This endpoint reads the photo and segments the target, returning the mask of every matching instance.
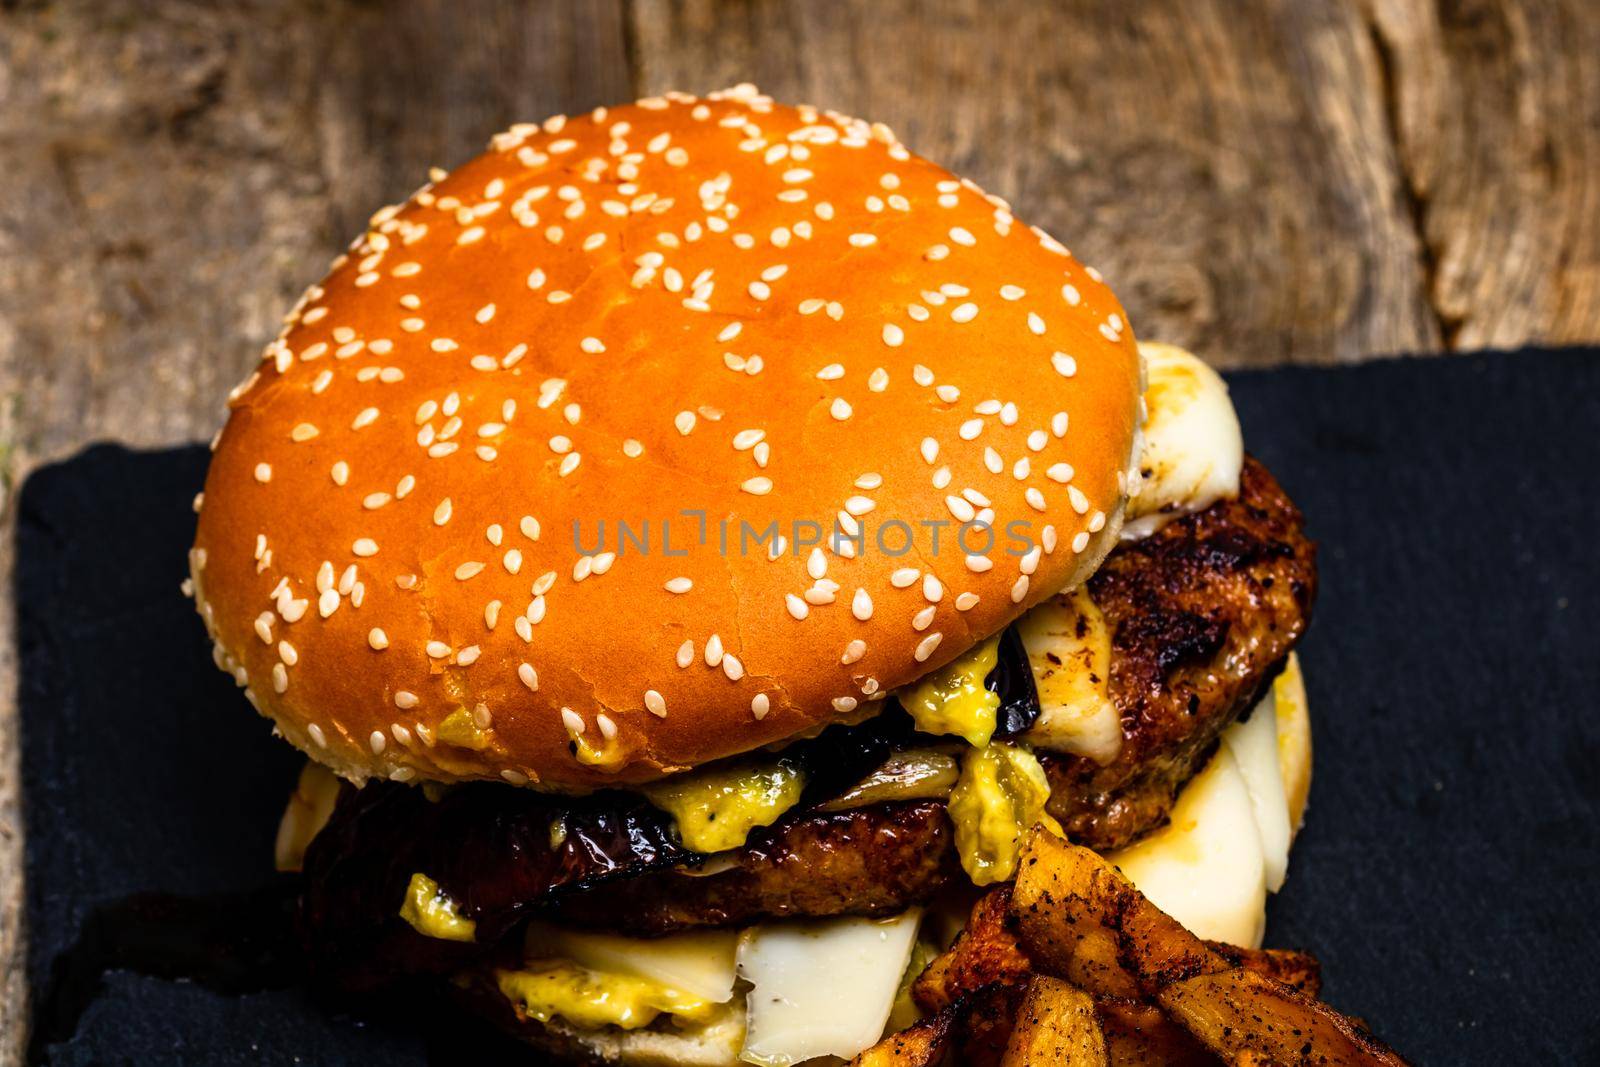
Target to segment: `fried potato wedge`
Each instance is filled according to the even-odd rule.
[[[1172,982],[1226,966],[1205,943],[1145,898],[1121,873],[1090,850],[1036,830],[1021,857],[1009,915],[1027,956],[1045,973],[1063,977],[1093,994],[1146,1001]]]
[[[850,1067],[934,1067],[943,1060],[950,1048],[956,1009],[952,1007],[923,1019],[908,1028],[883,1038],[879,1043],[860,1053],[850,1061]]]
[[[1404,1067],[1405,1061],[1351,1019],[1277,981],[1250,970],[1239,968],[1198,975],[1175,982],[1161,991],[1156,1000],[1165,1012],[1227,1063],[1247,1067],[1325,1065]]]
[[[1321,977],[1321,966],[1318,960],[1309,954],[1292,950],[1247,948],[1208,940],[1206,946],[1224,961],[1228,967],[1245,969],[1279,981],[1314,999],[1320,991]]]
[[[1154,1005],[1108,997],[1096,997],[1096,1004],[1106,1045],[1108,1061],[1114,1067],[1217,1067],[1217,1057],[1202,1044]]]
[[[924,1012],[931,1013],[944,1009],[964,996],[996,983],[1023,987],[1032,976],[1031,964],[1006,923],[1011,900],[1011,886],[1002,884],[986,892],[973,907],[966,926],[947,950],[934,959],[913,982],[913,999]]]
[[[1027,1067],[1040,1064],[1056,1064],[1062,1067],[1108,1067],[1107,1049],[1093,998],[1082,990],[1060,979],[1039,975],[1031,980],[1014,1019],[1010,1037],[1001,1061],[1002,1067]]]
[[[1101,856],[1046,833],[1035,833],[1021,856],[1008,916],[1022,950],[1039,972],[1066,979],[1095,996],[1108,1023],[1108,1047],[1135,1063],[1162,1063],[1160,1046],[1170,1046],[1176,1064],[1184,1043],[1128,1005],[1157,1003],[1166,1016],[1226,1063],[1251,1066],[1313,1064],[1355,1067],[1400,1065],[1405,1062],[1354,1021],[1313,998],[1321,979],[1316,961],[1299,953],[1242,949],[1203,942],[1154,905]]]

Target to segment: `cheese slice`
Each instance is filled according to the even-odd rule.
[[[1041,602],[1018,620],[1018,633],[1028,657],[1041,708],[1039,716],[1026,733],[1026,741],[1038,748],[1085,756],[1103,765],[1115,760],[1122,743],[1121,717],[1109,695],[1111,635],[1109,626],[1085,587],[1080,587]]]
[[[738,973],[753,986],[747,996],[747,1032],[740,1059],[760,1067],[785,1067],[826,1055],[848,1059],[877,1042],[882,1035],[914,945],[922,913],[915,908],[892,920],[849,918],[815,921],[789,921],[754,927],[742,934],[738,949]]]
[[[1224,381],[1207,364],[1183,349],[1167,344],[1142,342],[1138,345],[1148,379],[1143,399],[1147,410],[1137,468],[1121,536],[1125,540],[1147,536],[1173,517],[1199,511],[1221,498],[1237,495],[1243,459],[1242,433]]]
[[[526,959],[566,959],[595,972],[641,979],[678,990],[709,1002],[726,1003],[734,997],[738,932],[731,930],[704,930],[647,939],[567,929],[536,922],[529,925],[525,945]]]
[[[1155,904],[1200,937],[1253,947],[1259,946],[1264,927],[1266,868],[1251,797],[1237,762],[1227,746],[1220,747],[1205,767],[1181,790],[1167,826],[1132,845],[1106,856]]]
[[[1267,889],[1276,893],[1284,883],[1291,839],[1290,813],[1279,762],[1276,713],[1273,696],[1270,690],[1244,721],[1234,723],[1223,732],[1221,740],[1233,756],[1247,788],[1262,846]]]

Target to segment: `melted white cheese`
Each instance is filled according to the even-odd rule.
[[[734,995],[738,933],[731,930],[696,931],[648,939],[568,929],[536,922],[529,925],[524,950],[527,959],[555,958],[569,960],[595,972],[644,979],[716,1003],[727,1003]]]
[[[1166,827],[1106,857],[1159,907],[1201,937],[1258,947],[1265,923],[1265,898],[1283,884],[1298,806],[1303,803],[1304,785],[1285,778],[1308,765],[1310,747],[1298,662],[1294,660],[1246,720],[1225,729],[1217,753],[1181,791]],[[1298,735],[1280,737],[1280,729],[1286,722]]]
[[[1042,602],[1018,620],[1018,632],[1028,656],[1042,711],[1025,736],[1035,747],[1086,756],[1103,765],[1115,760],[1122,742],[1121,718],[1109,695],[1111,635],[1104,618],[1083,586]]]
[[[921,916],[916,908],[891,921],[851,918],[816,921],[789,921],[754,927],[741,936],[738,952],[738,974],[753,985],[747,997],[747,1032],[740,1059],[764,1067],[784,1067],[823,1056],[852,1057],[881,1038],[913,948]]]
[[[1130,846],[1107,856],[1153,903],[1200,937],[1253,947],[1259,945],[1263,929],[1266,891],[1265,868],[1261,840],[1245,781],[1230,750],[1224,745],[1180,793],[1167,826]]]
[[[1202,510],[1217,500],[1237,494],[1243,458],[1242,433],[1224,381],[1208,365],[1183,349],[1161,343],[1139,342],[1148,381],[1144,397],[1147,416],[1142,431],[1142,444],[1121,536],[1125,540],[1147,536],[1172,518]]]

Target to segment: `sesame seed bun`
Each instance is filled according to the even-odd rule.
[[[369,229],[296,306],[257,372],[235,391],[208,477],[191,564],[196,599],[223,665],[291,742],[348,778],[493,779],[565,790],[637,782],[859,717],[890,691],[940,666],[1054,592],[1083,581],[1115,541],[1138,421],[1140,362],[1120,305],[1094,272],[979,189],[905,150],[884,127],[771,101],[744,87],[701,100],[679,95],[508,130],[481,156],[374,216]],[[861,528],[863,545],[807,546],[808,524]],[[975,527],[957,544],[960,523],[989,520],[993,541]]]

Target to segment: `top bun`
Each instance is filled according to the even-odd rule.
[[[1007,204],[905,150],[886,128],[807,107],[787,108],[743,87],[703,99],[676,95],[510,129],[483,155],[372,217],[369,229],[296,306],[256,372],[236,390],[209,472],[191,563],[194,591],[222,664],[292,742],[348,778],[497,779],[561,790],[638,782],[864,715],[883,695],[950,660],[1049,595],[1084,580],[1116,538],[1138,418],[1141,364],[1114,295],[1053,239],[1014,220]],[[836,524],[865,538],[827,543]]]

